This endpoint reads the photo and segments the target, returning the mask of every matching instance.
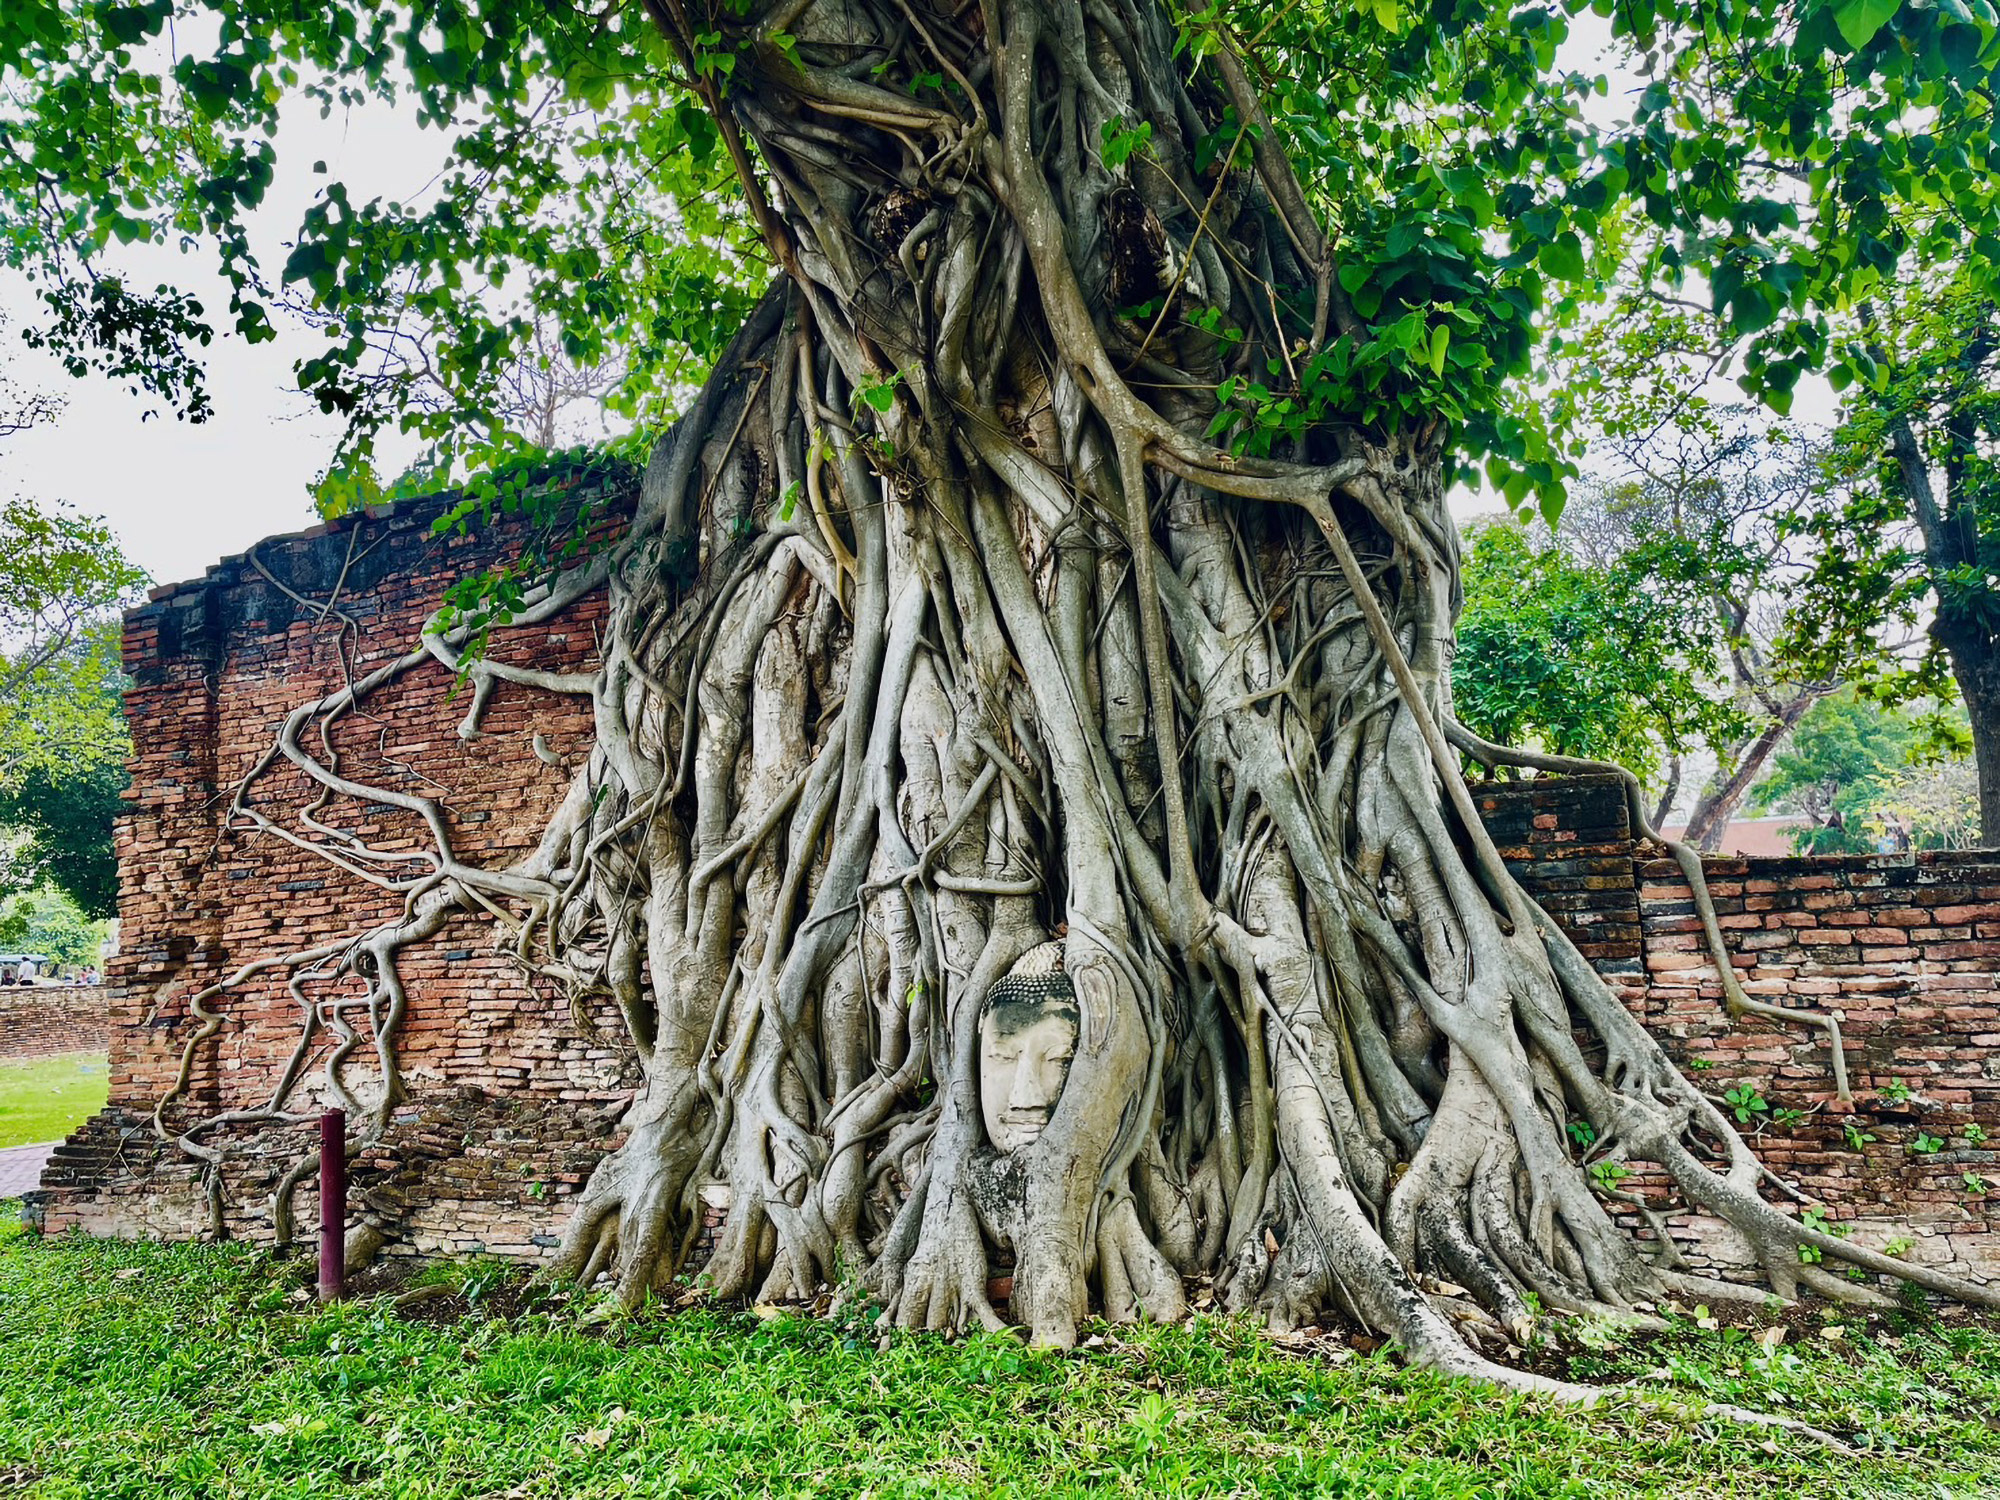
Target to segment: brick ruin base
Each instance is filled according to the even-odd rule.
[[[1840,1013],[1855,1101],[1834,1099],[1823,1030],[1727,1019],[1685,884],[1663,850],[1634,843],[1615,782],[1587,779],[1480,784],[1476,799],[1511,863],[1633,1010],[1717,1095],[1747,1083],[1775,1110],[1805,1111],[1799,1124],[1764,1124],[1756,1144],[1769,1165],[1870,1245],[1910,1237],[1909,1257],[1982,1276],[2000,1274],[1999,1204],[1977,1185],[2000,1171],[2000,939],[2000,854],[1711,860],[1710,885],[1748,992],[1777,1005]],[[447,583],[509,554],[520,538],[503,525],[477,537],[432,538],[433,501],[269,542],[132,612],[125,628],[136,780],[120,830],[122,947],[108,975],[112,1102],[52,1160],[39,1201],[46,1226],[122,1235],[203,1233],[213,1211],[194,1162],[156,1141],[151,1112],[179,1069],[195,990],[262,954],[356,931],[395,909],[378,893],[289,844],[229,828],[228,800],[290,709],[403,652]],[[637,1074],[611,1010],[578,1015],[496,954],[491,924],[463,917],[404,961],[411,1003],[400,1041],[412,1097],[352,1174],[362,1209],[393,1231],[389,1254],[485,1251],[534,1258],[555,1244],[573,1196],[608,1148]],[[514,688],[499,691],[477,740],[455,735],[465,708],[442,669],[426,665],[368,702],[334,737],[348,775],[442,798],[457,848],[474,861],[497,861],[529,850],[591,740],[587,702]],[[193,1055],[189,1102],[203,1114],[261,1101],[298,1036],[299,1010],[280,985],[253,981],[215,1003],[226,1024]],[[310,1130],[297,1126],[234,1142],[245,1154],[218,1206],[231,1236],[269,1240],[269,1191]],[[495,643],[495,657],[569,670],[590,662],[602,601]],[[419,846],[416,822],[338,802],[326,816],[377,845]],[[1693,1260],[1726,1272],[1745,1255],[1731,1230],[1684,1217],[1674,1227]],[[292,828],[310,792],[289,766],[260,780],[258,804]],[[317,1213],[310,1186],[298,1195],[301,1227]],[[321,1097],[309,1080],[294,1106],[304,1112]]]
[[[100,986],[0,986],[0,1059],[32,1059],[78,1053],[105,1053],[108,1043],[107,992]]]
[[[1767,1004],[1833,1014],[1841,1023],[1852,1101],[1836,1098],[1824,1028],[1728,1018],[1688,887],[1677,864],[1659,847],[1634,843],[1618,785],[1607,778],[1479,785],[1475,800],[1511,865],[1631,1009],[1693,1078],[1718,1098],[1746,1084],[1766,1103],[1749,1124],[1761,1160],[1865,1244],[1878,1248],[1908,1239],[1907,1257],[1986,1280],[2000,1275],[2000,950],[2000,854],[1993,850],[1892,856],[1722,858],[1705,861],[1709,888],[1744,991]],[[1673,1226],[1691,1259],[1726,1273],[1748,1262],[1748,1246],[1720,1221],[1682,1216]],[[1807,1114],[1794,1126],[1770,1118],[1788,1108]]]

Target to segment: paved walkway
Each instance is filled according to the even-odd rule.
[[[60,1142],[53,1142],[0,1149],[0,1200],[17,1198],[38,1187],[43,1167]]]

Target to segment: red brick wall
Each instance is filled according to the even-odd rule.
[[[516,554],[523,532],[510,523],[467,537],[433,538],[429,527],[445,502],[430,500],[265,542],[193,583],[159,590],[125,622],[134,784],[116,834],[121,870],[122,950],[110,965],[111,1107],[61,1151],[45,1177],[47,1222],[118,1232],[193,1232],[207,1215],[193,1162],[154,1147],[151,1106],[170,1088],[196,1020],[188,1005],[197,990],[257,958],[359,932],[400,910],[400,898],[366,885],[309,853],[230,819],[235,786],[270,751],[285,714],[409,651],[449,583]],[[630,1096],[631,1068],[612,1008],[578,1019],[548,987],[531,984],[496,952],[493,924],[461,917],[403,960],[411,1001],[399,1048],[411,1096],[381,1148],[353,1174],[386,1217],[402,1217],[415,1247],[526,1252],[561,1219],[554,1202],[576,1188],[605,1146],[607,1119]],[[579,763],[591,744],[590,701],[501,685],[474,741],[456,735],[468,703],[444,669],[429,661],[373,695],[333,731],[342,772],[357,780],[440,800],[457,854],[472,863],[501,863],[530,851],[571,778],[532,753],[535,733],[567,763]],[[200,1113],[262,1103],[300,1035],[300,1012],[277,976],[258,977],[209,1002],[227,1024],[195,1054],[184,1126]],[[558,670],[589,665],[605,607],[601,598],[580,603],[554,625],[496,636],[492,656]],[[305,1147],[305,1129],[264,1131],[258,1161],[228,1179],[223,1210],[231,1232],[269,1238],[265,1197],[284,1161]],[[383,848],[428,847],[416,816],[337,797],[317,817]],[[255,781],[254,805],[295,833],[313,792],[304,773],[282,760]],[[303,1114],[331,1101],[314,1070],[291,1105]],[[309,1189],[299,1197],[303,1226],[316,1210]],[[372,1072],[351,1068],[365,1096]]]
[[[1991,1199],[1967,1187],[1966,1172],[2000,1177],[2000,1159],[1965,1133],[1972,1122],[2000,1140],[2000,855],[1713,862],[1711,884],[1747,988],[1775,1004],[1840,1010],[1857,1099],[1833,1100],[1823,1032],[1727,1017],[1676,866],[1634,843],[1615,782],[1584,779],[1480,785],[1483,814],[1518,871],[1635,1011],[1717,1092],[1749,1083],[1770,1107],[1807,1112],[1798,1125],[1765,1124],[1758,1145],[1775,1167],[1878,1243],[1892,1214],[1914,1217],[1922,1231],[1912,1255],[1967,1265],[1999,1257]],[[270,952],[357,931],[393,912],[396,902],[280,840],[230,826],[231,790],[271,744],[284,713],[407,650],[448,582],[511,554],[520,534],[510,528],[439,542],[428,530],[443,502],[427,502],[265,544],[132,612],[125,629],[136,758],[130,812],[120,825],[123,946],[109,973],[112,1105],[59,1154],[45,1180],[47,1221],[117,1232],[195,1233],[208,1213],[193,1162],[154,1147],[150,1108],[169,1086],[194,1023],[188,999],[204,983]],[[411,1002],[400,1045],[412,1096],[385,1140],[354,1172],[367,1211],[398,1226],[397,1248],[535,1253],[553,1243],[570,1196],[605,1149],[635,1074],[609,1010],[580,1019],[496,954],[491,924],[463,918],[405,959]],[[458,849],[474,860],[499,861],[529,849],[569,779],[531,753],[533,734],[573,761],[590,743],[587,702],[503,686],[476,741],[455,737],[465,706],[442,669],[425,664],[342,721],[334,736],[344,769],[357,778],[442,799]],[[228,1024],[195,1056],[192,1097],[205,1111],[259,1102],[298,1036],[299,1012],[277,981],[258,979],[213,1002]],[[249,1166],[229,1177],[220,1207],[232,1233],[269,1237],[265,1199],[279,1170],[308,1143],[302,1126],[263,1132]],[[563,669],[590,662],[600,600],[495,644],[495,656]],[[337,800],[321,816],[378,844],[420,844],[413,819]],[[295,830],[308,787],[287,765],[257,782],[257,804]],[[1680,1227],[1703,1258],[1726,1264],[1734,1250],[1714,1225]],[[303,1114],[322,1098],[314,1083],[294,1103]],[[1919,1131],[1944,1143],[1937,1152],[1913,1152]],[[1906,1101],[1881,1094],[1893,1079],[1913,1091]]]
[[[0,1059],[27,1059],[82,1052],[105,1052],[108,1035],[105,991],[98,987],[56,986],[0,986]]]
[[[1674,860],[1631,844],[1616,783],[1606,778],[1481,786],[1482,811],[1517,871],[1651,1030],[1713,1095],[1748,1084],[1766,1100],[1756,1145],[1766,1163],[1875,1246],[1897,1236],[1914,1238],[1911,1257],[2000,1273],[2000,1027],[2000,852],[1708,860],[1708,885],[1741,982],[1752,998],[1799,1011],[1831,1012],[1841,1023],[1852,1101],[1836,1099],[1824,1029],[1727,1015],[1716,968],[1702,940],[1691,892]],[[1689,1228],[1707,1257],[1727,1261],[1737,1252],[1717,1225]],[[1798,1125],[1771,1122],[1781,1108],[1806,1112]]]

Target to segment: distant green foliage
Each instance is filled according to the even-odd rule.
[[[145,574],[125,560],[112,533],[101,521],[17,498],[0,505],[0,787],[37,766],[61,773],[81,765],[125,758],[128,743],[117,699],[123,683],[115,615],[146,582]]]
[[[111,845],[112,819],[119,807],[130,743],[122,711],[123,674],[117,613],[147,581],[143,573],[126,561],[109,529],[97,520],[17,498],[0,507],[0,898],[48,884],[67,894],[91,917],[109,916],[116,907],[116,867]]]
[[[1935,728],[1953,724],[1950,714],[1936,719],[1885,706],[1849,690],[1819,701],[1804,715],[1786,748],[1773,758],[1771,773],[1755,790],[1752,798],[1760,809],[1787,811],[1811,820],[1791,836],[1799,853],[1874,852],[1888,843],[1908,847],[1936,847],[1950,842],[1940,826],[1917,819],[1899,820],[1896,811],[1915,783],[1913,762],[1936,752]]]
[[[124,808],[122,794],[131,781],[121,760],[101,760],[64,768],[37,764],[10,786],[0,786],[0,830],[4,830],[8,846],[0,849],[0,894],[46,886],[64,894],[89,919],[114,917],[117,906],[117,862],[112,840],[113,820]]]
[[[103,921],[85,914],[62,890],[45,888],[0,903],[0,948],[25,951],[48,956],[62,965],[97,964],[106,929]]]
[[[1972,761],[1965,757],[1915,763],[1881,779],[1872,816],[1887,825],[1891,820],[1908,834],[1912,847],[1922,849],[1960,849],[1978,847],[1983,843],[1977,779]]]
[[[1709,693],[1719,669],[1713,616],[1698,589],[1652,570],[1649,553],[1604,566],[1579,561],[1555,544],[1540,544],[1521,526],[1499,522],[1473,528],[1464,567],[1465,607],[1459,621],[1453,681],[1454,704],[1462,721],[1486,737],[1565,754],[1619,761],[1647,780],[1658,773],[1666,756],[1733,733],[1739,721],[1737,710]]]

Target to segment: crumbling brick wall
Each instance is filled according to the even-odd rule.
[[[1762,1103],[1745,1122],[1765,1163],[1872,1246],[1911,1238],[1910,1257],[1986,1275],[2000,1271],[2000,1027],[2000,852],[1980,851],[1909,855],[1709,859],[1705,864],[1709,889],[1742,986],[1753,999],[1839,1020],[1852,1100],[1835,1098],[1826,1032],[1818,1026],[1729,1017],[1687,882],[1665,849],[1633,845],[1618,784],[1610,777],[1481,786],[1478,801],[1509,862],[1650,1030],[1713,1097],[1748,1086]],[[1686,1243],[1706,1260],[1727,1265],[1746,1252],[1731,1231],[1715,1223],[1689,1223]]]
[[[106,1050],[108,1035],[105,992],[98,986],[0,986],[0,1059],[27,1059]]]
[[[1973,1270],[2000,1265],[1993,1201],[1974,1185],[2000,1166],[1972,1126],[2000,1139],[2000,855],[1712,861],[1712,889],[1747,989],[1776,1005],[1841,1011],[1856,1100],[1834,1099],[1823,1031],[1728,1017],[1676,865],[1634,840],[1615,781],[1586,778],[1481,784],[1475,796],[1505,855],[1626,1001],[1715,1094],[1748,1085],[1766,1106],[1751,1118],[1767,1161],[1877,1245],[1914,1219],[1913,1257]],[[109,971],[112,1105],[59,1152],[44,1182],[46,1222],[118,1233],[199,1233],[217,1217],[231,1234],[269,1238],[268,1196],[284,1166],[309,1146],[308,1124],[259,1131],[250,1161],[212,1201],[192,1160],[157,1143],[150,1110],[172,1084],[198,1022],[189,1000],[204,985],[271,952],[358,931],[397,910],[396,901],[279,839],[231,826],[230,797],[292,710],[409,649],[448,583],[510,555],[522,533],[508,522],[470,537],[432,537],[439,500],[273,540],[132,612],[125,633],[136,757],[130,811],[119,827],[124,947]],[[496,952],[492,924],[463,917],[404,960],[412,1000],[400,1041],[411,1097],[353,1175],[366,1209],[396,1229],[392,1250],[539,1254],[555,1242],[571,1197],[615,1139],[615,1119],[637,1080],[611,1011],[579,1015]],[[370,700],[334,732],[343,766],[360,779],[441,797],[456,846],[474,861],[500,862],[530,850],[592,736],[588,701],[502,687],[476,740],[456,736],[465,706],[444,670],[428,664]],[[213,1003],[222,1027],[192,1054],[191,1099],[201,1112],[259,1103],[298,1040],[300,1011],[282,985],[258,976]],[[565,670],[591,663],[603,600],[495,641],[495,656]],[[338,802],[321,817],[383,846],[421,843],[413,820]],[[302,774],[283,764],[258,781],[257,805],[294,828],[311,792]],[[1700,1260],[1725,1267],[1741,1251],[1720,1226],[1687,1220],[1675,1232]],[[326,1097],[310,1081],[297,1102],[303,1115]],[[315,1211],[309,1188],[297,1204],[302,1226]],[[532,753],[537,732],[562,766]]]
[[[125,621],[134,782],[116,834],[121,873],[122,950],[108,967],[111,1105],[58,1152],[43,1180],[45,1222],[113,1233],[201,1233],[216,1210],[230,1234],[269,1238],[269,1190],[306,1144],[309,1126],[259,1129],[250,1161],[213,1206],[195,1161],[157,1141],[152,1105],[170,1090],[199,1021],[189,1002],[205,986],[265,956],[361,931],[399,912],[402,898],[358,880],[310,852],[231,819],[231,799],[241,779],[270,754],[285,716],[411,650],[448,584],[517,555],[526,528],[508,519],[468,535],[432,535],[445,500],[354,516],[300,535],[270,539],[192,583],[158,590]],[[402,969],[413,999],[399,1038],[410,1099],[354,1178],[370,1209],[398,1219],[402,1249],[533,1253],[561,1220],[560,1204],[600,1157],[635,1076],[613,1008],[580,1014],[497,952],[494,924],[464,917],[406,955]],[[445,669],[429,661],[370,697],[332,733],[343,775],[440,800],[456,853],[470,863],[501,864],[530,852],[592,741],[590,700],[502,685],[473,740],[458,737],[468,700]],[[222,1026],[192,1053],[187,1105],[166,1116],[169,1131],[216,1111],[264,1103],[300,1037],[301,1011],[278,978],[258,975],[211,1002]],[[592,665],[606,601],[586,599],[549,626],[495,635],[492,657],[563,671]],[[416,816],[336,797],[313,816],[383,849],[428,847]],[[255,782],[254,805],[295,834],[318,789],[282,757]],[[309,1114],[332,1100],[313,1072],[292,1107]],[[309,1228],[316,1208],[310,1186],[299,1197],[300,1222]],[[535,735],[560,765],[535,754]]]

